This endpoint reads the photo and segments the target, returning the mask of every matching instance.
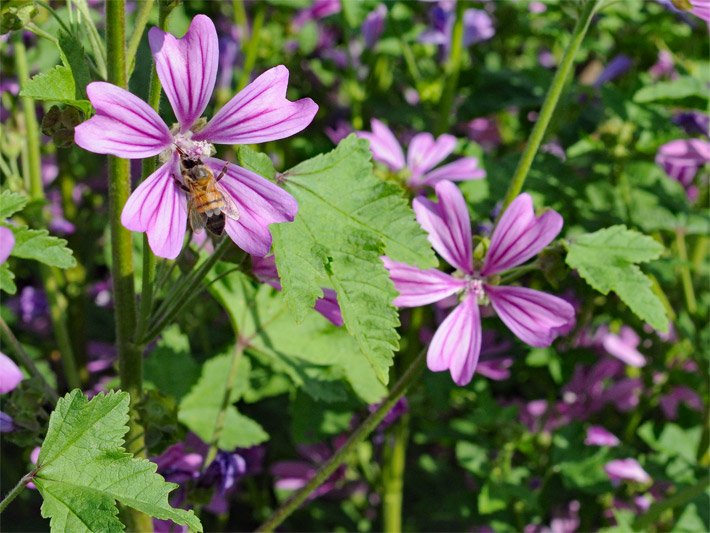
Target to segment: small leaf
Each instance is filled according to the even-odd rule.
[[[19,95],[45,101],[51,101],[69,104],[80,109],[87,115],[91,114],[92,106],[88,100],[80,99],[76,99],[76,86],[72,71],[69,67],[63,66],[55,66],[54,68],[46,72],[38,74],[25,83]]]
[[[17,290],[14,280],[15,276],[9,268],[8,263],[3,263],[5,264],[0,265],[0,290],[1,290],[11,295],[15,294]]]
[[[129,394],[124,392],[111,392],[97,395],[89,401],[77,388],[60,400],[50,418],[49,427],[38,458],[38,469],[33,481],[44,500],[41,509],[42,516],[49,519],[52,532],[124,531],[118,516],[117,502],[153,517],[189,526],[192,530],[202,531],[201,523],[192,511],[172,508],[168,502],[168,494],[178,485],[166,482],[157,472],[157,465],[145,459],[135,458],[123,448],[128,418]]]
[[[695,78],[688,76],[684,76],[670,81],[665,81],[655,82],[651,85],[640,89],[633,95],[633,101],[639,103],[647,103],[663,101],[675,101],[687,98],[694,97],[707,101],[708,96],[708,88],[704,82]]]
[[[237,154],[239,162],[241,166],[258,174],[272,181],[276,173],[273,163],[267,154],[253,150],[246,145],[241,145],[237,147]]]
[[[68,63],[67,67],[71,68],[72,77],[75,88],[73,97],[77,100],[85,100],[87,97],[85,88],[91,80],[89,65],[86,59],[86,53],[80,41],[74,35],[60,32],[58,38],[59,46],[64,54]]]
[[[62,268],[70,268],[76,266],[76,261],[71,250],[66,247],[67,241],[58,237],[52,236],[45,230],[36,230],[23,227],[18,228],[14,227],[12,228],[16,241],[11,253],[13,257],[36,260],[47,265]]]
[[[5,219],[22,210],[29,200],[27,196],[19,193],[7,190],[3,190],[0,194],[0,219]]]
[[[187,396],[183,398],[179,408],[178,419],[207,443],[211,441],[218,414],[221,408],[226,387],[226,377],[230,371],[233,354],[231,350],[207,361],[203,367],[202,375]],[[242,355],[237,362],[236,381],[230,396],[230,404],[227,408],[222,432],[218,444],[221,449],[233,449],[237,447],[249,447],[268,440],[268,435],[258,423],[239,413],[232,404],[240,398],[248,387],[250,366],[248,358]]]
[[[599,292],[606,295],[612,290],[640,318],[658,330],[667,331],[668,321],[663,304],[653,290],[651,281],[635,263],[650,261],[659,257],[663,250],[662,246],[650,237],[629,229],[622,225],[618,225],[603,229],[591,234],[582,235],[569,244],[566,261],[569,266],[577,270],[589,285]]]

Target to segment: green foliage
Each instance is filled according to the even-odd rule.
[[[0,265],[0,290],[4,291],[10,295],[14,295],[17,290],[14,280],[15,276],[9,268],[8,263],[3,263],[5,264]]]
[[[15,245],[11,253],[13,257],[35,260],[47,265],[62,268],[69,268],[76,265],[76,261],[71,250],[66,247],[67,241],[57,237],[49,235],[47,230],[38,230],[21,227],[11,227],[15,237]]]
[[[657,103],[659,102],[677,104],[677,101],[692,98],[700,100],[700,107],[702,107],[702,101],[707,102],[708,96],[706,83],[696,78],[689,76],[683,76],[671,81],[659,81],[638,90],[633,97],[634,102],[639,103]]]
[[[172,396],[178,400],[185,396],[200,377],[200,366],[190,354],[190,346],[187,336],[181,333],[178,327],[174,325],[164,329],[156,348],[145,361],[144,370],[145,379],[152,384],[159,390]]]
[[[36,100],[65,103],[76,107],[85,113],[85,115],[90,115],[92,108],[91,103],[87,100],[76,98],[77,88],[71,68],[59,65],[48,71],[38,74],[25,83],[20,96],[32,97]]]
[[[212,292],[227,311],[243,341],[248,343],[247,351],[267,364],[275,371],[286,374],[290,380],[315,400],[331,402],[344,400],[346,396],[340,381],[344,377],[349,382],[356,394],[369,403],[379,401],[387,391],[378,380],[372,368],[354,340],[344,329],[334,326],[315,311],[310,310],[299,324],[291,316],[285,297],[267,285],[256,286],[243,274],[233,273],[210,285]],[[222,273],[227,267],[221,264],[216,267],[216,274]]]
[[[66,67],[70,68],[75,89],[74,97],[77,101],[86,100],[86,87],[91,80],[91,76],[88,63],[86,59],[86,53],[81,43],[74,35],[63,32],[59,32],[58,43],[66,61]]]
[[[258,152],[246,145],[241,145],[237,147],[237,155],[240,166],[241,166],[271,180],[275,177],[276,172],[272,162],[268,155],[262,152]]]
[[[123,449],[128,417],[129,395],[123,392],[100,394],[89,401],[79,390],[74,390],[59,401],[50,418],[48,432],[40,451],[36,474],[33,480],[44,500],[41,510],[44,518],[51,518],[51,531],[123,531],[123,526],[117,516],[116,502],[161,519],[168,519],[197,531],[202,531],[201,523],[193,512],[172,508],[168,502],[168,493],[178,485],[166,482],[156,473],[157,465],[147,460],[134,458]]]
[[[26,195],[10,191],[11,190],[3,190],[0,194],[0,219],[5,219],[22,210],[28,202],[28,198]]]
[[[622,225],[617,225],[575,238],[568,245],[567,264],[578,271],[581,276],[596,290],[605,295],[613,291],[622,299],[637,316],[658,330],[667,331],[668,322],[662,302],[652,290],[652,282],[640,269],[636,264],[657,259],[663,251],[663,246],[649,237],[629,229]]]
[[[232,362],[233,355],[232,350],[212,358],[203,365],[202,374],[199,380],[180,403],[178,416],[179,420],[206,442],[211,442],[217,418],[222,405]],[[241,398],[247,388],[250,363],[243,355],[237,360],[236,381],[231,393],[222,432],[218,442],[220,448],[229,450],[239,447],[249,447],[268,440],[268,435],[258,423],[238,412],[232,404]]]
[[[335,150],[302,163],[284,174],[287,189],[299,201],[299,212],[294,222],[272,227],[277,267],[282,281],[286,299],[297,320],[301,320],[322,294],[321,287],[327,286],[336,290],[345,325],[381,381],[387,384],[389,367],[398,344],[397,325],[397,313],[391,302],[397,294],[379,258],[385,254],[396,260],[428,268],[436,264],[424,233],[416,223],[412,212],[396,187],[378,180],[372,173],[371,157],[367,141],[351,136],[341,142]]]
[[[11,31],[16,31],[21,29],[26,26],[37,13],[37,8],[35,4],[32,0],[8,0],[3,2],[0,8],[0,34],[5,34]]]

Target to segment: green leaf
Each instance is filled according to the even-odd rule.
[[[201,523],[193,512],[172,508],[168,502],[168,494],[178,485],[167,482],[156,473],[157,465],[145,459],[136,459],[123,448],[128,419],[129,395],[123,391],[96,395],[90,402],[77,388],[60,400],[50,418],[48,431],[38,458],[38,470],[33,480],[44,500],[41,509],[42,516],[51,519],[51,530],[79,532],[100,531],[123,531],[123,526],[117,517],[118,513],[116,502],[158,518],[189,526],[193,530],[202,531]]]
[[[71,250],[66,247],[67,241],[54,236],[50,236],[47,230],[41,230],[29,229],[25,227],[11,227],[15,237],[15,245],[10,255],[20,258],[36,260],[47,265],[62,268],[69,268],[76,265],[76,261]]]
[[[65,66],[55,66],[54,68],[46,72],[41,73],[35,76],[25,83],[20,93],[21,96],[30,97],[37,100],[58,102],[68,104],[78,108],[88,115],[91,113],[92,109],[91,103],[87,100],[76,98],[76,87],[74,77],[70,68]]]
[[[629,229],[622,225],[617,225],[575,238],[568,246],[566,261],[569,266],[577,270],[589,285],[599,292],[606,295],[612,290],[640,318],[658,330],[667,331],[668,321],[663,304],[652,289],[652,282],[635,263],[646,262],[658,258],[664,247],[650,237]]]
[[[30,199],[25,195],[7,190],[3,190],[0,194],[0,219],[5,219],[22,210]]]
[[[648,421],[639,428],[638,434],[652,449],[670,456],[680,456],[691,464],[697,464],[697,452],[701,442],[701,438],[702,428],[698,426],[689,429],[685,429],[673,423],[666,423],[654,426],[653,422]]]
[[[237,147],[237,153],[239,164],[243,167],[271,180],[275,177],[276,172],[274,168],[273,163],[267,154],[255,151],[246,145],[241,145]]]
[[[180,404],[178,419],[207,443],[211,441],[218,414],[221,408],[226,387],[226,377],[230,371],[233,353],[230,351],[212,358],[204,364],[202,374],[199,380]],[[237,362],[236,381],[230,396],[230,404],[227,408],[223,429],[219,439],[218,446],[223,449],[233,449],[237,447],[249,447],[268,440],[268,435],[258,423],[239,413],[232,404],[238,400],[247,389],[250,366],[248,359],[242,355]]]
[[[299,213],[293,223],[272,226],[277,267],[282,281],[285,297],[296,320],[302,320],[322,294],[321,287],[335,288],[347,330],[354,338],[382,383],[387,383],[387,372],[398,343],[398,315],[391,303],[396,293],[379,257],[384,254],[395,260],[425,268],[435,266],[436,261],[423,231],[415,221],[413,213],[397,187],[379,180],[373,174],[368,142],[351,135],[340,143],[335,150],[307,161],[283,174],[287,190],[299,201]]]
[[[344,329],[333,325],[314,310],[310,310],[300,325],[295,321],[282,294],[265,284],[257,286],[244,274],[235,272],[218,280],[209,287],[211,291],[224,307],[240,336],[248,342],[248,351],[276,371],[287,375],[290,380],[315,400],[329,402],[342,401],[346,395],[338,380],[346,378],[358,396],[368,403],[380,401],[387,391],[377,378],[373,369],[360,351],[356,342]],[[215,266],[215,274],[219,275],[230,268],[222,263]]]
[[[181,333],[178,326],[174,325],[165,329],[155,349],[145,361],[145,379],[154,385],[162,392],[173,396],[178,400],[187,394],[200,377],[200,366],[190,354],[190,348],[187,336]]]
[[[14,280],[15,276],[9,268],[8,263],[3,263],[5,264],[0,265],[0,290],[4,291],[10,295],[14,295],[17,290]]]
[[[64,32],[60,32],[58,38],[59,46],[65,57],[72,74],[72,80],[75,85],[75,89],[73,97],[77,100],[85,100],[87,97],[85,88],[91,80],[91,76],[88,63],[86,59],[86,53],[80,41],[73,35]]]
[[[671,81],[665,81],[655,82],[651,85],[640,89],[634,94],[633,101],[639,103],[645,103],[671,101],[675,101],[693,97],[707,102],[708,95],[706,85],[701,80],[688,76],[683,76]]]

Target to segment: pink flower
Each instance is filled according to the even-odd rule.
[[[23,374],[19,368],[8,356],[1,352],[0,353],[0,394],[4,394],[14,390],[17,386],[24,378]]]
[[[637,367],[643,367],[646,363],[645,357],[636,349],[641,340],[634,330],[627,326],[622,326],[618,335],[610,332],[605,328],[600,336],[601,345],[606,352],[630,366]]]
[[[622,480],[635,481],[641,483],[649,483],[652,481],[649,475],[634,458],[612,460],[604,466],[604,470],[612,481],[612,482],[617,483]]]
[[[667,394],[661,396],[659,403],[662,410],[667,419],[673,420],[677,418],[678,412],[678,408],[681,403],[696,411],[702,411],[703,407],[703,403],[699,395],[694,391],[688,387],[684,386],[676,386]]]
[[[659,148],[656,158],[656,163],[661,166],[668,175],[682,184],[692,201],[697,195],[697,189],[692,182],[700,167],[710,161],[710,142],[700,139],[678,139],[665,144]]]
[[[455,181],[481,179],[485,176],[485,171],[478,166],[478,160],[473,157],[464,157],[438,168],[433,169],[451,154],[456,146],[456,138],[451,135],[445,134],[435,139],[430,133],[420,133],[414,136],[408,147],[406,158],[401,146],[390,129],[383,123],[376,119],[371,119],[372,132],[357,132],[358,136],[368,140],[374,159],[386,166],[394,173],[405,172],[408,186],[415,190],[425,186],[432,186],[443,180]]]
[[[8,228],[0,226],[0,265],[4,263],[8,259],[15,244],[15,240],[13,232]]]
[[[265,257],[252,256],[252,271],[256,278],[265,283],[280,291],[282,290],[280,279],[275,262],[275,257],[272,255]],[[317,299],[313,308],[336,326],[343,326],[343,320],[337,299],[337,294],[333,289],[327,288],[322,288],[323,293],[323,297]]]
[[[590,426],[587,430],[586,437],[584,443],[589,446],[603,446],[614,447],[620,445],[620,440],[614,435],[601,426]]]
[[[508,207],[494,231],[488,251],[482,266],[474,265],[470,221],[466,204],[458,188],[452,182],[442,181],[435,185],[438,204],[419,196],[414,201],[414,208],[418,221],[429,234],[429,239],[435,249],[457,272],[452,275],[434,269],[422,270],[384,257],[383,261],[399,294],[393,304],[402,307],[416,307],[440,301],[456,294],[461,300],[436,331],[428,349],[427,362],[431,371],[449,370],[455,383],[465,385],[471,380],[479,359],[482,337],[479,307],[489,302],[499,317],[518,338],[529,345],[538,347],[549,346],[557,335],[569,331],[575,320],[574,307],[564,300],[529,288],[494,285],[492,278],[529,260],[549,244],[560,232],[564,220],[556,211],[548,211],[539,217],[535,217],[531,196],[522,193]]]
[[[187,198],[175,178],[181,177],[178,147],[193,159],[200,159],[218,175],[226,162],[210,157],[214,149],[211,143],[232,144],[253,144],[285,138],[301,131],[310,124],[317,110],[316,104],[308,98],[292,102],[286,99],[289,71],[282,65],[269,69],[237,94],[203,127],[199,119],[208,103],[216,81],[218,66],[218,41],[214,23],[205,15],[196,15],[184,37],[179,39],[154,27],[149,31],[149,40],[162,86],[179,122],[170,129],[152,108],[129,92],[108,83],[96,82],[87,85],[87,93],[96,111],[96,115],[76,128],[75,140],[78,145],[92,152],[132,159],[160,155],[163,164],[136,189],[126,203],[121,219],[124,226],[133,231],[146,232],[152,250],[157,256],[174,259],[181,250],[187,221]],[[239,220],[227,218],[225,230],[237,245],[252,255],[266,256],[272,244],[268,224],[294,220],[298,205],[291,195],[262,177],[231,163],[219,183],[223,193],[231,198],[239,211]]]

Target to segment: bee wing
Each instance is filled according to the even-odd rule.
[[[221,209],[224,214],[228,217],[235,221],[239,220],[240,216],[239,210],[231,196],[224,190],[218,182],[214,182],[216,187],[222,195],[224,201],[224,205]]]
[[[203,213],[201,213],[195,209],[192,201],[190,201],[188,208],[190,226],[194,233],[200,233],[204,229],[207,220],[207,216]]]

